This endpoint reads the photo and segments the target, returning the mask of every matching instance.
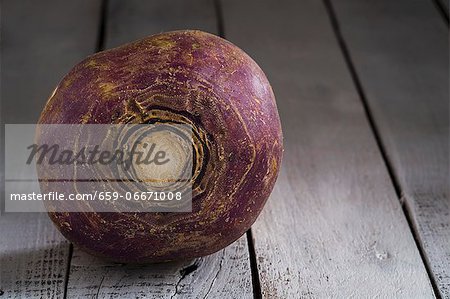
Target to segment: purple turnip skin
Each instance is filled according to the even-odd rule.
[[[48,101],[40,117],[39,124],[103,124],[146,123],[153,118],[169,120],[173,118],[186,120],[197,129],[207,133],[203,142],[209,146],[209,156],[204,173],[193,186],[192,213],[113,213],[49,212],[49,216],[65,237],[79,247],[92,254],[118,262],[155,262],[193,258],[211,254],[234,242],[248,230],[260,213],[273,188],[280,168],[282,155],[282,132],[273,91],[264,73],[248,55],[231,43],[214,35],[199,31],[188,30],[169,32],[155,35],[109,50],[92,55],[74,67],[60,83]],[[41,184],[42,192],[51,191],[46,184]]]

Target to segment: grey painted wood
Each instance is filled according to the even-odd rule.
[[[124,265],[105,262],[75,249],[71,265],[70,278],[67,293],[68,298],[195,298],[252,298],[251,287],[251,280],[246,278],[249,277],[247,241],[244,235],[232,245],[212,255],[188,261],[143,265]]]
[[[64,292],[64,288],[69,250],[69,245],[51,223],[47,215],[43,213],[9,213],[0,216],[0,278],[0,288],[4,293],[3,298],[62,298]]]
[[[226,37],[250,53],[266,72],[273,86],[283,124],[285,145],[283,167],[274,191],[261,216],[252,228],[263,297],[268,298],[433,298],[433,290],[384,163],[373,136],[361,103],[339,48],[323,3],[314,0],[292,1],[252,1],[222,0]]]
[[[1,57],[2,62],[1,79],[1,123],[35,123],[44,104],[61,77],[78,61],[95,49],[99,11],[99,1],[86,0],[74,1],[47,0],[43,1],[26,1],[4,0],[1,4]],[[1,279],[0,289],[4,292],[2,298],[62,298],[64,291],[69,250],[69,245],[51,224],[46,214],[32,213],[7,213],[0,216],[0,257]],[[4,201],[2,185],[1,197]]]
[[[72,67],[76,63],[95,50],[99,19],[100,0],[63,1],[55,0],[48,0],[36,2],[29,0],[24,1],[4,0],[2,4],[1,52],[2,58],[1,86],[2,112],[3,123],[36,123],[41,112],[48,98],[60,80]]]
[[[156,1],[134,0],[120,1],[122,0],[110,0],[108,8],[108,26],[106,34],[106,47],[110,48],[154,34],[167,31],[187,29],[197,29],[212,33],[217,35],[217,22],[213,2],[208,0],[196,0],[187,2],[182,0],[160,0]]]
[[[431,1],[412,1],[408,0],[390,1],[374,1],[340,0],[333,1],[343,34],[361,81],[388,156],[400,185],[402,196],[411,215],[441,295],[445,298],[450,297],[450,202],[448,190],[449,180],[449,66],[448,27],[442,22]],[[367,28],[371,28],[371,34],[367,35]]]
[[[206,257],[184,262],[141,266],[123,266],[106,263],[81,252],[75,247],[70,273],[67,292],[69,298],[122,298],[126,297],[153,298],[253,298],[252,283],[248,247],[245,236],[225,249]],[[106,48],[112,47],[163,31],[182,29],[198,29],[214,33],[217,31],[216,20],[213,3],[205,0],[186,1],[182,0],[158,1],[132,0],[134,1],[111,1],[108,8],[106,36]]]

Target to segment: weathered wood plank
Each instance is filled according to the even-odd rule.
[[[2,4],[2,68],[1,77],[2,119],[4,123],[36,123],[41,112],[50,94],[64,74],[69,71],[74,64],[95,50],[99,20],[100,0],[62,1],[57,0],[33,1],[24,1],[4,0]]]
[[[443,298],[450,297],[450,202],[448,190],[449,164],[449,61],[448,28],[437,13],[431,1],[375,1],[340,0],[333,2],[343,34],[356,69],[358,73],[388,157],[400,186],[401,192],[412,218],[434,278]],[[370,36],[366,33],[370,27]]]
[[[35,123],[49,95],[64,73],[68,71],[72,65],[95,49],[100,1],[85,0],[75,1],[47,0],[43,1],[24,1],[6,0],[1,3],[2,16],[1,23],[1,50],[2,60],[1,83],[1,123]],[[0,288],[4,294],[1,298],[62,298],[64,291],[64,283],[66,274],[69,250],[69,245],[54,228],[45,214],[33,213],[7,213],[0,216],[0,255],[1,281]],[[4,200],[3,185],[0,197]]]
[[[141,266],[123,266],[106,263],[85,254],[75,248],[69,277],[67,293],[68,298],[121,298],[125,297],[154,298],[252,298],[252,285],[248,247],[245,236],[225,249],[206,257],[184,262]],[[149,35],[163,31],[182,29],[198,29],[214,33],[217,32],[216,18],[213,3],[207,0],[186,1],[182,0],[158,1],[132,0],[134,1],[111,1],[108,8],[105,46],[109,48]]]
[[[0,258],[1,278],[0,289],[4,294],[5,298],[61,298],[63,294],[69,250],[68,249],[68,244],[56,229],[54,229],[47,215],[43,213],[12,213],[0,215]]]
[[[249,277],[247,240],[244,235],[237,242],[221,251],[209,256],[189,261],[156,264],[150,265],[125,265],[109,263],[88,255],[76,249],[72,260],[68,292],[68,298],[194,298],[247,298],[251,298],[251,282],[248,278],[243,281],[242,277]],[[247,291],[240,289],[244,287]]]
[[[182,0],[155,1],[135,0],[126,1],[114,0],[109,1],[107,20],[108,22],[106,33],[106,45],[108,49],[149,35],[167,31],[189,29],[197,29],[212,33],[217,33],[217,22],[215,10],[212,1],[206,0],[196,0],[187,2]]]
[[[276,94],[284,130],[285,150],[282,171],[274,191],[262,215],[252,228],[263,297],[270,298],[433,298],[433,290],[389,176],[365,115],[363,108],[339,48],[323,3],[313,0],[275,2],[226,0],[221,2],[223,7],[226,37],[250,53],[267,73]]]

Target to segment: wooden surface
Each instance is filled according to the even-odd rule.
[[[403,0],[395,1],[376,1],[340,0],[333,2],[346,41],[364,90],[388,157],[398,181],[402,198],[410,214],[421,245],[426,253],[426,258],[442,297],[450,298],[450,206],[448,190],[449,182],[449,102],[448,27],[439,19],[432,2]],[[369,36],[363,28],[373,28]],[[390,30],[394,25],[397,30]]]
[[[2,123],[36,123],[44,105],[53,90],[65,74],[78,62],[86,56],[95,51],[97,40],[100,11],[100,0],[61,1],[57,0],[46,0],[39,4],[32,1],[15,1],[7,0],[1,2],[2,23],[1,30],[1,60],[2,66],[1,79]]]
[[[75,249],[72,260],[67,293],[67,298],[178,298],[253,298],[246,237],[244,236],[237,241],[223,250],[212,255],[194,260],[152,265],[124,265],[107,263]]]
[[[45,214],[23,213],[1,214],[0,219],[0,298],[363,298],[449,298],[450,239],[448,180],[448,28],[433,1],[370,1],[348,0],[325,1],[305,0],[300,1],[178,0],[108,0],[102,12],[102,1],[84,0],[72,1],[50,0],[41,1],[5,0],[1,4],[2,71],[1,75],[2,123],[34,123],[57,81],[78,61],[102,46],[107,49],[156,32],[178,29],[199,29],[213,33],[224,32],[225,37],[249,53],[265,71],[274,88],[284,129],[285,147],[283,168],[273,193],[262,214],[252,228],[253,238],[249,244],[246,235],[219,253],[193,260],[142,266],[107,263],[71,247],[51,224]]]
[[[35,123],[47,99],[60,79],[77,62],[95,50],[99,20],[100,1],[92,0],[68,1],[52,0],[38,1],[1,1],[1,62],[2,66],[1,79],[2,123]],[[69,257],[69,244],[55,229],[45,213],[9,213],[0,216],[0,261],[1,275],[0,294],[4,293],[0,298],[62,298],[64,294],[67,268]]]
[[[323,4],[317,1],[288,1],[286,7],[272,1],[223,1],[226,37],[253,55],[265,71],[274,88],[284,128],[285,149],[282,173],[266,209],[253,227],[254,238],[263,295],[268,297],[285,298],[315,297],[320,298],[333,297],[339,289],[339,297],[420,298],[431,297],[433,291],[406,221],[364,113],[362,105],[345,64]],[[271,18],[278,22],[266,22]]]
[[[216,14],[213,1],[207,0],[193,0],[189,1],[179,0],[159,0],[155,1],[137,0],[129,0],[125,1],[117,0],[109,0],[107,18],[107,27],[105,33],[105,44],[106,48],[110,48],[154,34],[166,31],[189,29],[197,29],[216,34],[218,33]]]
[[[0,216],[0,234],[1,238],[0,247],[0,276],[1,280],[0,288],[4,294],[4,298],[62,298],[64,293],[67,265],[69,254],[69,245],[58,231],[55,230],[47,215],[43,213],[15,213]]]

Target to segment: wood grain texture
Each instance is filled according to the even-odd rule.
[[[449,63],[448,27],[443,23],[431,1],[375,1],[340,0],[333,1],[343,34],[362,84],[388,157],[392,165],[408,210],[410,212],[435,280],[441,294],[445,298],[450,297],[450,202],[448,190],[449,182],[449,76]],[[367,28],[371,28],[371,34],[367,36]]]
[[[97,33],[98,18],[100,5],[99,1],[86,0],[76,1],[47,0],[43,1],[24,1],[6,0],[1,3],[2,14],[1,29],[2,40],[1,45],[2,64],[1,79],[1,123],[35,123],[44,104],[61,77],[75,63],[94,50]],[[32,213],[7,213],[0,216],[0,255],[1,281],[0,288],[4,293],[2,298],[63,298],[69,250],[69,245],[51,224],[46,214]],[[3,200],[3,183],[0,191]]]
[[[64,288],[69,250],[69,245],[51,223],[47,215],[43,213],[10,213],[0,215],[0,258],[1,278],[0,288],[4,293],[3,298],[62,298],[64,292]]]
[[[261,216],[252,228],[263,297],[271,298],[433,298],[433,290],[384,163],[373,136],[361,103],[343,59],[324,6],[321,2],[312,0],[275,2],[271,1],[228,1],[222,1],[226,37],[250,53],[265,71],[274,88],[284,129],[285,149],[282,171],[274,191]]]
[[[223,250],[209,256],[190,261],[142,266],[124,266],[105,263],[98,259],[87,255],[75,248],[68,283],[68,298],[120,298],[127,297],[150,298],[252,298],[252,284],[248,248],[245,235],[237,241]],[[159,32],[180,29],[198,29],[213,33],[217,31],[215,12],[212,1],[185,1],[181,0],[157,1],[134,0],[132,1],[110,1],[108,8],[105,46],[108,48],[132,41],[139,38]]]
[[[217,253],[190,261],[175,262],[146,265],[127,265],[108,263],[79,251],[75,248],[71,266],[70,278],[67,293],[68,298],[185,298],[252,298],[251,289],[251,281],[242,277],[249,277],[247,240],[244,235],[232,245]]]

